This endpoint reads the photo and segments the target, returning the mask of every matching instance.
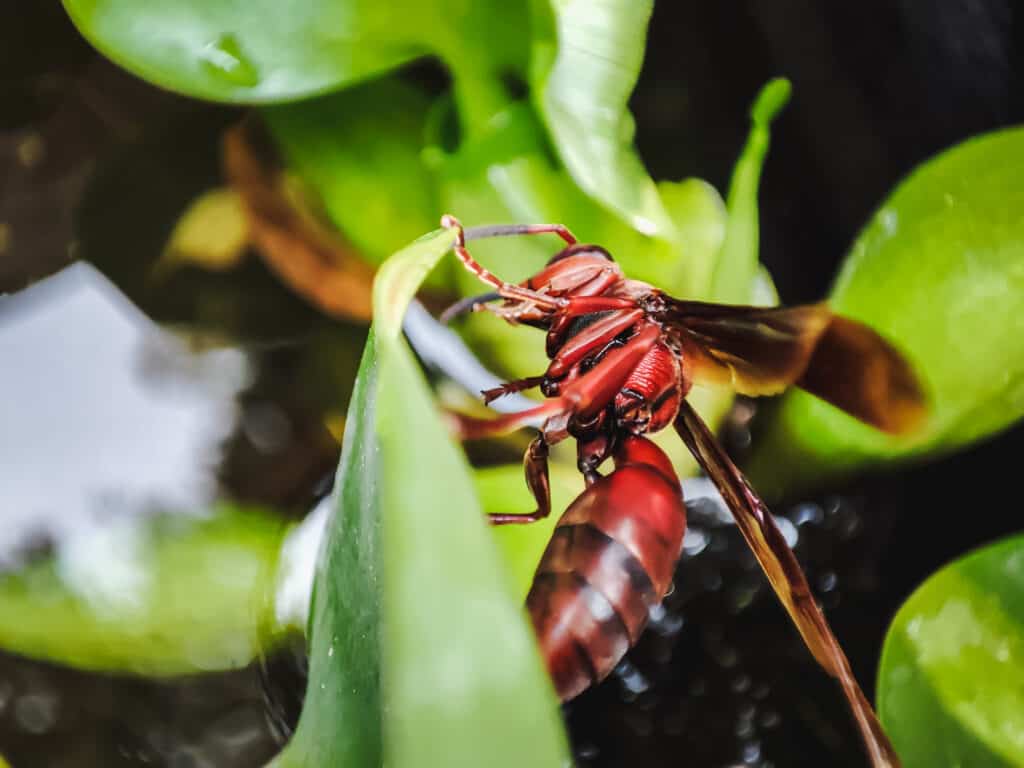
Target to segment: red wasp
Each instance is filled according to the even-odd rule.
[[[492,288],[492,292],[456,303],[444,318],[483,308],[506,320],[546,330],[546,350],[551,363],[542,375],[514,381],[483,393],[487,402],[506,394],[538,387],[547,400],[527,410],[489,420],[460,418],[459,429],[463,438],[478,438],[539,424],[539,432],[524,456],[525,478],[538,507],[530,513],[490,515],[493,524],[528,523],[546,517],[551,509],[547,461],[549,446],[571,436],[577,441],[577,462],[587,487],[561,516],[540,562],[526,604],[558,694],[566,701],[605,677],[639,638],[652,608],[666,596],[686,532],[681,485],[667,456],[645,436],[672,425],[724,498],[772,586],[818,663],[840,683],[874,766],[898,766],[898,758],[851,671],[849,663],[812,596],[804,574],[765,506],[685,398],[694,382],[729,382],[740,394],[768,396],[794,384],[884,431],[901,434],[914,427],[925,413],[923,394],[905,359],[871,328],[832,313],[824,304],[779,308],[722,305],[676,299],[648,284],[627,278],[605,248],[581,243],[562,225],[509,225],[465,229],[448,214],[441,225],[456,232],[454,250],[465,267]],[[465,248],[469,238],[554,233],[567,243],[539,273],[519,284],[506,283],[479,264]],[[602,476],[597,469],[611,457],[615,470]]]

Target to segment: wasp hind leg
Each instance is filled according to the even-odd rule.
[[[488,515],[491,525],[522,524],[536,522],[549,516],[551,510],[550,487],[548,467],[549,446],[542,433],[536,437],[529,445],[524,456],[524,471],[527,484],[537,504],[536,511],[528,513],[492,513]]]

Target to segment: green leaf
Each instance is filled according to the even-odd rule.
[[[334,0],[310,0],[297,5],[264,0],[150,0],[142,4],[131,0],[65,0],[65,8],[83,35],[113,61],[155,84],[196,97],[229,102],[267,102],[293,99],[330,90],[389,69],[425,52],[400,34],[405,27],[395,28],[393,3],[341,2]]]
[[[316,99],[264,109],[262,114],[293,171],[318,194],[330,218],[365,259],[377,265],[408,242],[436,226],[440,214],[435,181],[422,160],[422,143],[429,102],[424,93],[392,77]]]
[[[550,132],[563,163],[582,190],[615,213],[637,231],[669,239],[675,238],[673,225],[654,184],[633,147],[634,122],[627,105],[642,66],[647,27],[653,7],[653,0],[550,0],[534,2],[535,33],[532,72],[533,98]]]
[[[152,0],[142,3],[129,0],[65,0],[65,8],[83,35],[103,53],[128,70],[156,84],[192,96],[219,101],[261,103],[286,101],[326,92],[370,78],[425,54],[440,54],[457,71],[457,89],[475,115],[488,115],[504,100],[497,76],[507,70],[526,72],[527,39],[525,7],[515,3],[466,3],[461,0],[309,0],[298,4],[261,0]]]
[[[519,603],[511,600],[506,576],[475,495],[468,467],[437,416],[430,393],[400,332],[404,310],[427,273],[451,247],[453,234],[442,230],[423,238],[396,255],[381,268],[374,290],[375,324],[366,348],[350,410],[337,483],[336,508],[318,564],[309,632],[310,676],[302,717],[292,743],[277,761],[284,766],[368,765],[411,766],[564,765],[568,757],[557,704]]]
[[[725,240],[716,260],[710,294],[712,300],[724,303],[744,304],[751,301],[751,288],[760,266],[759,253],[758,189],[763,163],[769,147],[771,123],[790,98],[791,88],[788,80],[779,78],[771,81],[762,88],[750,112],[752,125],[746,144],[734,168],[727,199],[728,225]]]
[[[888,460],[948,453],[1006,428],[1024,415],[1024,215],[1024,129],[1018,128],[980,136],[962,143],[920,166],[896,188],[859,236],[831,294],[831,305],[839,312],[870,324],[904,351],[922,379],[930,398],[930,414],[922,430],[903,439],[890,437],[869,428],[824,403],[799,392],[789,393],[763,439],[757,442],[749,472],[765,493],[777,493],[861,470]]]
[[[1017,536],[973,552],[933,574],[900,608],[887,634],[879,670],[878,699],[880,716],[907,768],[960,765],[981,768],[1024,764],[1024,603],[1024,536]]]
[[[261,651],[273,647],[281,637],[274,623],[273,603],[277,558],[286,527],[279,519],[264,512],[222,506],[203,520],[164,515],[142,523],[115,525],[59,543],[55,555],[35,562],[22,570],[0,577],[0,646],[7,651],[85,669],[156,675],[179,675],[246,666]]]

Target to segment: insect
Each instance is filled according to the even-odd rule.
[[[539,387],[546,400],[527,410],[490,419],[459,418],[457,426],[463,438],[477,438],[535,425],[540,429],[524,456],[525,478],[537,505],[533,512],[491,515],[493,524],[530,523],[551,513],[547,459],[550,446],[571,436],[577,442],[577,462],[587,487],[564,512],[541,559],[526,604],[558,694],[566,701],[605,677],[640,636],[651,609],[665,597],[678,559],[685,530],[685,511],[680,484],[667,456],[645,436],[672,425],[724,498],[774,590],[818,663],[840,683],[874,766],[898,766],[896,754],[851,671],[849,663],[812,596],[804,574],[764,504],[685,398],[694,382],[730,382],[738,393],[772,395],[794,384],[882,430],[895,434],[910,431],[926,413],[921,389],[904,358],[871,328],[833,313],[823,304],[778,308],[721,305],[676,299],[644,282],[629,279],[604,248],[581,243],[562,225],[508,225],[466,229],[449,214],[441,222],[456,233],[454,251],[464,266],[493,290],[459,302],[445,312],[444,318],[484,309],[506,320],[544,329],[549,366],[542,375],[509,382],[483,393],[486,403],[505,394]],[[540,272],[518,285],[504,281],[480,265],[466,249],[466,241],[490,236],[557,234],[566,244]],[[610,457],[615,470],[602,476],[598,468]]]

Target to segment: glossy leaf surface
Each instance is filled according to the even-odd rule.
[[[983,768],[1024,764],[1024,618],[1024,537],[1018,536],[980,549],[941,569],[916,590],[898,612],[887,634],[879,672],[878,699],[880,715],[908,768],[961,765]]]
[[[930,414],[921,430],[902,438],[886,437],[806,394],[791,391],[756,450],[749,469],[759,487],[769,493],[852,472],[887,460],[949,452],[1006,428],[1024,414],[1024,216],[1024,185],[1024,129],[1012,129],[971,139],[926,162],[898,186],[860,234],[829,298],[835,310],[871,325],[906,353],[930,396]]]
[[[626,106],[642,66],[647,27],[653,7],[652,0],[551,0],[550,8],[554,21],[549,36],[538,35],[534,41],[533,82],[536,100],[564,164],[583,191],[622,217],[630,226],[643,233],[668,238],[674,235],[671,220],[633,145],[634,121]],[[539,3],[535,5],[535,17],[544,16]]]
[[[238,0],[158,0],[141,4],[123,0],[67,0],[64,5],[81,32],[108,57],[149,81],[189,95],[220,101],[279,101],[321,92],[367,77],[408,60],[422,51],[399,41],[391,24],[392,12],[387,4],[351,3],[317,0],[294,6],[266,0],[245,3]]]
[[[285,4],[271,0],[154,0],[142,4],[125,0],[65,0],[65,6],[79,30],[104,54],[130,71],[158,85],[190,95],[215,101],[261,103],[293,100],[346,86],[386,71],[419,56],[434,53],[450,60],[465,80],[459,87],[481,95],[497,71],[525,68],[525,10],[514,3],[465,4],[451,0],[380,2],[373,0],[314,0],[297,4]],[[459,64],[475,60],[478,72]]]
[[[303,715],[290,747],[279,758],[280,765],[389,765],[393,766],[562,765],[567,759],[556,701],[518,602],[510,598],[508,581],[475,495],[466,461],[437,416],[430,393],[399,331],[405,309],[423,278],[451,247],[452,233],[437,232],[409,246],[384,265],[374,286],[375,322],[353,396],[337,483],[336,506],[319,559],[309,631],[310,679]]]

